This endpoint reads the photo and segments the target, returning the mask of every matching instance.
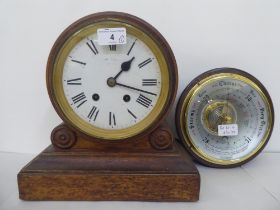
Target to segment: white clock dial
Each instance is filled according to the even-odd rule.
[[[127,35],[127,44],[123,45],[101,46],[95,41],[97,38],[95,33],[78,42],[70,52],[64,64],[62,80],[63,80],[63,90],[68,102],[73,110],[80,118],[98,128],[113,130],[124,129],[133,126],[147,117],[154,107],[161,92],[161,73],[160,68],[155,56],[145,43],[131,35]]]
[[[268,106],[263,96],[254,87],[242,80],[231,78],[221,78],[209,83],[205,85],[192,97],[188,106],[189,111],[186,115],[186,127],[191,140],[195,147],[205,155],[212,159],[229,161],[227,160],[236,161],[248,156],[257,150],[266,136],[269,125],[270,127]],[[238,129],[234,135],[229,135],[219,136],[218,129],[218,125],[226,125],[231,124],[237,125]]]

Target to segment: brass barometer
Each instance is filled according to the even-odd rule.
[[[177,129],[180,137],[188,151],[195,157],[195,159],[205,165],[215,167],[233,167],[241,165],[249,161],[262,151],[269,139],[273,129],[274,117],[273,107],[271,99],[267,91],[261,83],[253,76],[241,70],[230,68],[221,68],[209,71],[195,78],[185,90],[181,97],[177,108],[176,119]]]

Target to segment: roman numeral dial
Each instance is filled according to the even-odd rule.
[[[136,101],[137,103],[145,107],[146,108],[147,108],[151,105],[152,101],[152,100],[145,96],[141,94],[140,94]]]
[[[157,84],[157,79],[142,79],[142,86],[156,86]]]
[[[130,115],[131,116],[135,119],[137,119],[136,115],[130,110],[128,108],[127,110]]]
[[[114,113],[110,112],[109,113],[109,125],[113,127],[117,125],[116,122],[116,117]]]
[[[134,47],[137,40],[137,38],[132,44],[127,53],[127,55],[130,55],[131,52]]]
[[[71,59],[72,62],[86,66],[85,65],[87,64],[85,62],[73,59]]]
[[[73,103],[78,106],[75,106],[78,108],[84,104],[86,102],[87,102],[86,96],[85,96],[84,92],[82,92],[77,95],[73,97],[72,98]]]
[[[93,54],[96,55],[99,53],[93,41],[92,40],[88,40],[90,41],[86,42],[86,44]]]
[[[89,120],[91,120],[95,121],[99,113],[99,111],[97,107],[95,106],[93,106],[90,111],[87,117],[88,117]]]
[[[140,69],[147,65],[148,64],[152,62],[152,58],[149,58],[145,60],[139,64],[138,65],[138,66]]]
[[[82,83],[81,82],[81,78],[75,78],[77,79],[73,79],[67,80],[67,85],[81,85]]]
[[[162,71],[156,57],[151,49],[138,37],[128,34],[126,44],[110,45],[99,45],[97,34],[92,34],[84,38],[71,50],[70,50],[64,65],[62,79],[65,97],[75,115],[80,120],[82,119],[90,129],[99,129],[110,132],[115,131],[137,127],[138,123],[142,123],[151,113],[157,105],[158,100],[161,96],[162,75]]]
[[[112,51],[116,51],[117,50],[117,46],[115,45],[109,45],[109,50]]]

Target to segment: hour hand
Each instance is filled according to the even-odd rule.
[[[115,81],[120,75],[123,71],[128,71],[130,69],[132,61],[136,58],[134,57],[133,57],[128,61],[124,62],[121,64],[121,68],[120,72],[114,77]]]

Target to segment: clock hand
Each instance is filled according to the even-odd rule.
[[[134,90],[135,90],[145,93],[156,96],[157,94],[147,91],[133,87],[119,83],[116,82],[115,85],[116,85],[128,88]]]
[[[124,62],[121,64],[121,68],[120,72],[114,77],[115,81],[120,75],[123,71],[128,71],[130,69],[132,61],[136,58],[134,57],[133,57],[128,61]]]

